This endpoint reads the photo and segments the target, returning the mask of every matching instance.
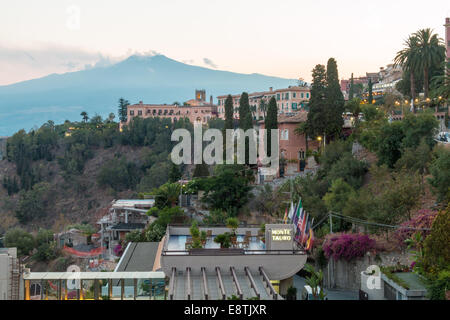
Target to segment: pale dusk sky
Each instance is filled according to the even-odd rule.
[[[134,53],[160,53],[182,62],[222,70],[244,73],[257,73],[288,78],[301,78],[311,81],[311,71],[316,64],[326,64],[328,57],[337,59],[340,78],[348,78],[352,72],[357,76],[370,72],[377,72],[380,67],[390,63],[408,35],[422,28],[431,28],[443,38],[445,17],[450,15],[450,2],[445,0],[420,1],[416,0],[339,1],[327,0],[229,0],[225,1],[211,0],[130,0],[126,1],[110,0],[2,0],[0,4],[0,86],[56,73],[80,70],[94,64],[103,65],[121,60]]]

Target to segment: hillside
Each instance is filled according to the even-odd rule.
[[[5,86],[0,86],[0,117],[2,121],[0,125],[0,136],[9,136],[21,129],[28,130],[49,120],[59,123],[69,120],[74,121],[80,119],[80,113],[85,110],[91,116],[97,113],[104,116],[116,111],[117,100],[122,96],[133,104],[141,100],[148,103],[172,103],[176,101],[185,101],[191,98],[195,89],[205,89],[208,95],[215,97],[222,94],[248,92],[266,90],[270,87],[281,88],[296,84],[296,80],[273,77],[257,74],[244,74],[215,70],[186,64],[173,60],[162,55],[148,56],[142,56],[134,55],[121,62],[105,67],[100,67],[61,74],[52,74],[48,76]]]
[[[140,163],[143,155],[149,148],[143,147],[119,146],[111,148],[94,150],[94,156],[86,162],[83,174],[70,181],[65,181],[62,175],[61,169],[56,160],[51,161],[41,160],[35,164],[42,168],[44,173],[44,178],[50,185],[52,196],[50,204],[47,208],[45,216],[21,227],[30,230],[35,230],[40,227],[45,228],[51,228],[57,231],[68,224],[85,222],[94,223],[106,212],[107,208],[114,198],[127,198],[136,193],[130,190],[116,192],[107,188],[101,188],[97,182],[98,170],[108,161],[119,155],[123,155],[128,161]],[[5,188],[0,185],[0,233],[3,233],[10,228],[19,225],[14,213],[20,194],[9,196]],[[0,177],[16,175],[16,165],[6,160],[0,161]],[[59,149],[57,153],[61,153],[63,149]]]

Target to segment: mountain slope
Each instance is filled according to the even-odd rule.
[[[148,103],[172,103],[176,101],[185,101],[193,97],[195,89],[205,89],[208,95],[216,96],[230,93],[235,94],[244,91],[248,92],[266,90],[270,87],[280,88],[296,84],[295,79],[286,79],[255,74],[243,74],[216,70],[184,64],[161,55],[149,56],[134,55],[123,61],[107,67],[99,67],[80,71],[61,74],[54,74],[41,78],[0,87],[0,135],[10,135],[22,128],[28,131],[34,126],[39,126],[48,120],[52,120],[59,123],[67,119],[72,120],[79,120],[81,111],[87,111],[91,117],[96,113],[105,116],[112,112],[116,113],[117,100],[121,97],[128,99],[131,103],[136,103],[141,100]]]

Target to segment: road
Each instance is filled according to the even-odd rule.
[[[357,300],[359,299],[359,295],[358,291],[344,290],[335,290],[325,289],[326,297],[326,299],[331,300]],[[303,287],[306,283],[304,278],[297,275],[295,275],[294,278],[294,285],[297,289],[297,300],[301,300],[301,292]]]

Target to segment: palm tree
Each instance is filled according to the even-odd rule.
[[[263,113],[265,119],[266,116],[267,110],[267,105],[264,99],[261,99],[259,106],[259,111]]]
[[[426,29],[422,29],[416,32],[414,35],[417,39],[418,53],[418,67],[423,70],[424,82],[424,95],[427,99],[429,95],[429,72],[430,68],[439,66],[445,58],[445,47],[443,44],[443,40],[439,38],[437,34],[433,34],[433,30],[428,28]]]
[[[415,82],[415,76],[418,70],[418,62],[419,58],[418,51],[418,43],[419,41],[416,35],[412,35],[404,42],[405,48],[399,51],[394,59],[394,66],[401,66],[404,71],[409,71],[410,75],[410,81],[411,97],[414,101],[416,95]]]
[[[87,112],[83,111],[80,115],[81,115],[83,120],[85,123],[87,122],[89,118]]]
[[[306,150],[305,151],[305,155],[307,154],[308,150],[308,126],[307,122],[301,122],[294,131],[295,134],[300,135],[304,135],[305,141],[305,146]]]

